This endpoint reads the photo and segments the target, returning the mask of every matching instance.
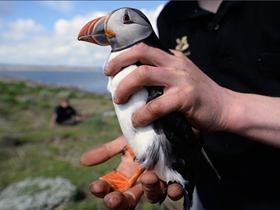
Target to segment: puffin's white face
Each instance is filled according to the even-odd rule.
[[[139,41],[149,36],[153,31],[152,27],[150,23],[146,17],[140,11],[127,8],[122,8],[112,12],[107,18],[105,22],[105,31],[108,32],[112,31],[115,35],[111,37],[107,36],[108,41],[114,50],[118,50],[130,46]]]

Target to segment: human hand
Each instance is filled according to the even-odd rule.
[[[122,193],[117,191],[113,191],[112,186],[107,182],[102,180],[98,180],[91,183],[90,188],[91,193],[97,197],[102,198],[106,207],[111,210],[134,209],[136,206],[143,193],[147,199],[151,203],[157,203],[160,199],[163,191],[166,187],[165,183],[160,180],[155,173],[147,171],[140,178],[135,185],[130,188]],[[122,136],[121,136],[116,139],[112,141],[96,147],[90,150],[84,154],[81,158],[81,163],[86,166],[91,166],[103,163],[118,154],[124,152],[121,158],[121,163],[116,169],[126,176],[129,177],[133,176],[139,165],[134,162],[129,152],[123,150],[124,146],[127,145],[126,139]],[[177,200],[181,198],[183,194],[183,188],[178,184],[173,184],[168,187],[167,193],[172,200]]]
[[[132,121],[134,126],[143,126],[148,124],[160,117],[174,111],[179,111],[183,113],[193,127],[202,130],[215,131],[224,129],[226,123],[228,112],[228,106],[230,106],[227,100],[228,90],[218,85],[205,74],[186,57],[183,53],[176,51],[172,51],[175,55],[171,55],[161,50],[141,43],[133,46],[131,49],[122,53],[115,58],[111,60],[105,70],[105,75],[110,76],[115,75],[124,67],[140,61],[143,65],[136,69],[121,81],[114,95],[114,102],[118,104],[124,103],[133,93],[145,86],[160,86],[164,87],[164,94],[161,96],[151,101],[146,105],[134,113]]]

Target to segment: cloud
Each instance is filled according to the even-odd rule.
[[[30,19],[19,19],[13,22],[7,22],[1,21],[0,28],[0,40],[1,45],[0,52],[0,63],[25,63],[29,61],[31,56],[38,47],[38,43],[35,44],[34,39],[37,35],[38,36],[44,32],[44,27],[38,24],[36,24],[34,20]]]
[[[6,23],[0,22],[0,42],[1,46],[0,51],[0,63],[23,64],[52,65],[83,66],[102,66],[108,56],[110,51],[110,47],[101,47],[96,45],[78,41],[77,36],[82,26],[89,21],[97,17],[104,15],[106,13],[98,11],[94,13],[82,16],[83,15],[78,15],[70,19],[59,19],[53,24],[54,31],[49,31],[41,25],[37,24],[35,20],[29,19],[19,19],[13,22]],[[149,18],[153,26],[155,26],[156,19],[163,6],[159,6],[156,10],[142,10]]]
[[[0,29],[3,28],[4,30],[4,32],[2,32],[2,37],[7,40],[24,40],[30,33],[34,33],[40,32],[44,30],[44,27],[41,25],[36,24],[34,20],[30,19],[19,19],[14,22],[9,22],[6,24],[0,24]]]
[[[19,19],[13,22],[4,23],[0,24],[0,41],[1,45],[0,52],[0,63],[29,64],[47,65],[90,66],[101,66],[109,53],[110,49],[105,47],[101,47],[78,41],[77,36],[81,28],[85,23],[94,18],[106,14],[101,12],[97,12],[87,16],[77,16],[69,20],[64,19],[60,19],[55,22],[53,32],[47,32],[44,27],[38,24],[32,19]]]

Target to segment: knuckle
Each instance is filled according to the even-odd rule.
[[[144,115],[142,115],[137,112],[135,112],[133,116],[134,120],[134,121],[138,122],[139,125],[144,125],[146,123],[146,119],[145,119]]]
[[[143,77],[148,77],[150,75],[151,71],[150,67],[146,65],[141,65],[143,66],[140,66],[139,70],[139,74],[140,72]]]
[[[186,55],[182,52],[178,50],[171,50],[171,51],[174,55],[175,56],[179,58],[184,58],[182,59],[186,58]]]
[[[190,72],[188,71],[190,71],[188,62],[185,60],[181,59],[177,59],[176,62],[176,66],[179,71],[180,69],[180,73],[184,75],[182,75],[183,77],[184,78],[188,78],[190,76]]]
[[[148,58],[149,60],[149,54],[151,51],[151,47],[143,43],[139,43],[135,45],[131,48],[133,54],[135,54],[135,57],[136,55],[138,61],[143,62],[145,62]]]
[[[142,52],[144,51],[145,53],[144,49],[145,51],[149,46],[141,42],[137,44],[132,47],[133,49],[137,51]]]
[[[146,65],[141,65],[143,66],[138,67],[137,71],[135,71],[136,80],[139,81],[143,82],[147,81],[147,80],[149,77],[151,73],[151,71],[150,67]]]
[[[157,100],[154,100],[152,101],[147,104],[147,108],[150,114],[154,116],[156,118],[160,117],[161,115],[162,105],[159,103],[157,103]]]
[[[186,57],[186,56],[183,52],[179,51],[177,51],[177,55],[180,59],[181,58],[185,59]]]

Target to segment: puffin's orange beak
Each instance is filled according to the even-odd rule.
[[[80,31],[78,36],[78,40],[80,41],[84,41],[103,46],[105,46],[109,45],[106,35],[105,29],[104,27],[107,16],[103,16],[92,20],[85,25]]]

